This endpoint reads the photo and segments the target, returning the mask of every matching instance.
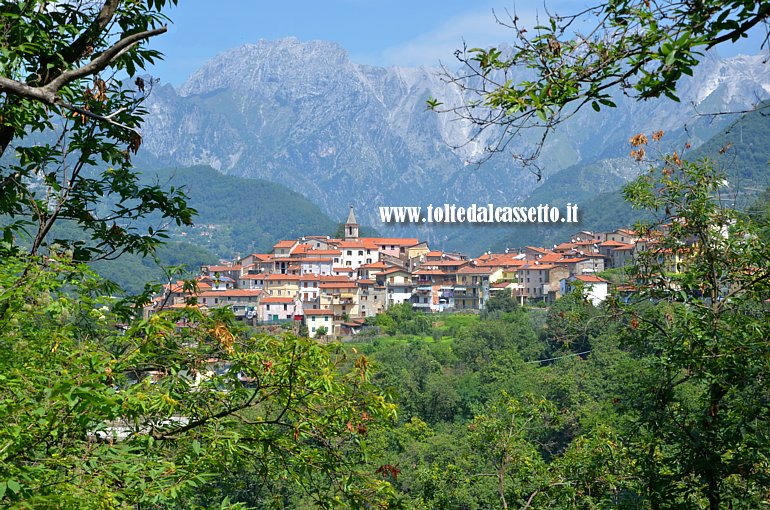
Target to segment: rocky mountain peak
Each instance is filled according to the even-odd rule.
[[[591,163],[606,158],[627,158],[629,137],[636,133],[662,129],[677,142],[686,137],[695,144],[717,133],[730,117],[700,117],[693,104],[700,110],[742,109],[770,96],[770,70],[760,57],[741,56],[726,60],[709,54],[692,79],[684,79],[678,89],[680,103],[664,100],[641,102],[617,93],[617,108],[604,110],[598,114],[586,108],[560,127],[549,140],[541,162],[546,178],[539,182],[532,173],[513,164],[502,154],[479,167],[466,164],[485,150],[484,140],[467,143],[473,127],[453,117],[426,111],[425,101],[430,95],[451,103],[461,100],[460,92],[440,79],[435,69],[367,66],[351,63],[346,50],[336,43],[288,38],[275,41],[262,40],[222,53],[202,66],[177,92],[166,88],[150,97],[143,149],[162,165],[207,164],[226,174],[267,179],[287,185],[321,206],[324,211],[335,218],[354,204],[361,223],[380,226],[377,205],[422,205],[452,202],[515,204],[527,198],[553,174],[576,164]]]
[[[201,67],[179,88],[179,95],[184,96],[207,93],[222,88],[226,88],[246,92],[267,84],[279,86],[289,81],[311,82],[321,79],[328,79],[350,65],[347,50],[337,43],[318,40],[302,42],[293,37],[269,41],[262,39],[253,44],[247,44],[219,54]]]

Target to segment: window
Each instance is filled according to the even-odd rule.
[[[367,258],[366,261],[367,264],[371,264],[372,263],[372,259],[371,258]]]
[[[347,254],[348,256],[352,256],[352,250],[347,250]]]
[[[367,249],[366,252],[367,255],[370,255],[371,254],[371,250],[369,249]]]
[[[287,311],[287,307],[288,305],[284,303],[283,308],[284,311]]]
[[[358,256],[363,256],[363,250],[359,250],[358,252]]]

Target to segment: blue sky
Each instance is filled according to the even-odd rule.
[[[510,37],[510,30],[495,23],[493,11],[503,16],[515,9],[521,18],[534,20],[536,13],[544,13],[542,1],[482,0],[312,0],[180,0],[178,5],[167,10],[173,22],[167,33],[156,38],[152,45],[166,55],[165,61],[147,70],[164,82],[178,85],[207,60],[221,52],[247,43],[293,36],[303,41],[317,39],[337,42],[346,48],[353,62],[377,65],[434,66],[441,62],[452,63],[454,50],[461,47],[463,39],[471,46],[486,46],[496,44]],[[590,2],[583,0],[547,0],[548,8],[555,12],[565,14],[587,6]],[[742,52],[756,53],[759,49],[758,36],[750,41],[731,48],[720,47],[720,54],[727,55]]]

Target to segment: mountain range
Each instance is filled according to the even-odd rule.
[[[460,91],[444,81],[438,68],[376,67],[352,63],[343,47],[326,41],[303,42],[290,38],[247,45],[222,53],[205,64],[178,88],[162,83],[156,86],[148,102],[141,161],[147,167],[209,165],[221,173],[275,182],[299,193],[336,220],[353,204],[360,222],[372,225],[389,235],[418,235],[438,246],[470,252],[481,251],[498,244],[502,232],[515,243],[516,233],[509,228],[481,229],[469,225],[429,229],[381,225],[377,206],[488,203],[511,205],[534,201],[581,200],[612,192],[642,169],[628,157],[628,139],[637,132],[665,131],[668,143],[700,145],[734,121],[729,115],[710,116],[706,113],[743,110],[770,96],[770,69],[759,56],[739,56],[723,60],[713,53],[706,54],[692,78],[684,78],[677,90],[681,102],[662,99],[644,102],[618,94],[614,99],[618,108],[578,112],[548,139],[541,161],[544,180],[500,153],[479,167],[470,163],[482,153],[485,141],[467,144],[472,126],[449,115],[426,111],[426,99],[431,96],[453,103],[463,100]]]

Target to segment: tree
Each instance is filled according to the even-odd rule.
[[[461,105],[445,105],[436,99],[430,99],[427,106],[440,111],[450,111],[471,121],[478,131],[473,137],[490,128],[500,128],[498,135],[487,149],[486,157],[503,150],[524,130],[534,127],[542,129],[542,140],[530,153],[513,155],[523,163],[531,163],[539,156],[542,142],[553,128],[587,105],[598,111],[605,107],[615,107],[609,94],[615,88],[643,100],[664,95],[677,101],[676,86],[683,75],[690,75],[705,51],[720,45],[737,41],[758,25],[767,24],[770,17],[770,4],[757,0],[709,0],[694,2],[635,0],[607,1],[566,16],[546,11],[546,19],[538,20],[536,27],[524,27],[522,21],[515,13],[497,21],[513,30],[510,48],[466,48],[455,53],[463,68],[458,74],[445,69],[445,80],[458,85],[467,98]]]
[[[164,238],[163,228],[140,232],[131,222],[155,212],[168,221],[189,224],[195,211],[187,205],[183,191],[139,184],[137,173],[131,168],[131,157],[141,146],[142,102],[153,86],[135,73],[160,55],[147,47],[147,40],[166,31],[166,17],[160,12],[169,2],[162,0],[147,1],[107,0],[100,2],[50,2],[43,0],[16,1],[0,5],[0,48],[0,157],[4,158],[0,178],[0,215],[9,219],[2,224],[3,250],[12,250],[15,237],[25,238],[29,253],[37,255],[58,222],[72,222],[85,232],[85,238],[58,239],[58,247],[70,246],[78,260],[114,257],[125,251],[147,254]],[[131,87],[125,81],[136,77]]]
[[[154,214],[167,222],[190,223],[194,214],[181,190],[141,184],[130,160],[141,144],[142,102],[153,86],[136,73],[159,54],[146,46],[147,39],[164,32],[166,0],[117,0],[62,2],[33,0],[0,3],[0,158],[0,214],[3,233],[0,270],[0,506],[25,508],[230,507],[233,499],[272,506],[289,492],[320,507],[347,505],[357,508],[380,505],[389,498],[390,485],[364,468],[366,434],[393,419],[394,409],[369,383],[369,363],[362,355],[349,360],[338,348],[291,336],[254,336],[239,328],[229,310],[202,311],[191,300],[185,308],[142,318],[142,297],[114,300],[115,287],[92,273],[81,261],[115,257],[125,251],[148,255],[164,239],[163,228],[141,231],[132,222]],[[76,223],[86,234],[51,240],[62,222]],[[243,472],[250,485],[244,490],[240,479],[224,475]]]
[[[642,359],[644,368],[640,373],[643,390],[633,405],[638,411],[633,429],[632,443],[651,507],[698,506],[714,509],[729,507],[754,508],[766,502],[770,471],[770,404],[766,386],[770,373],[770,315],[766,301],[770,291],[770,255],[754,224],[733,210],[722,207],[718,198],[724,179],[706,162],[689,162],[674,154],[626,188],[626,197],[635,204],[658,212],[658,221],[640,226],[642,236],[648,238],[647,247],[637,258],[633,273],[640,290],[639,302],[625,310],[626,341]]]
[[[544,437],[559,415],[548,401],[527,394],[520,400],[514,399],[504,392],[499,398],[490,403],[484,413],[476,416],[468,427],[470,431],[469,438],[481,458],[493,468],[493,472],[482,474],[496,478],[500,507],[506,509],[515,502],[516,507],[529,508],[532,502],[532,496],[544,477],[545,464],[538,449],[536,439]]]
[[[388,484],[376,480],[374,473],[362,469],[365,435],[393,419],[394,407],[372,391],[367,360],[361,357],[348,361],[341,350],[291,336],[251,336],[235,328],[233,315],[225,309],[205,315],[194,307],[137,321],[116,314],[122,308],[103,297],[103,283],[85,270],[62,259],[50,259],[51,267],[34,266],[21,285],[12,285],[24,263],[4,264],[0,273],[0,301],[9,310],[0,325],[0,505],[30,508],[123,508],[129,505],[188,508],[201,501],[218,506],[228,496],[234,501],[269,501],[283,490],[305,495],[322,508],[334,500],[359,508],[387,497]],[[240,473],[257,481],[245,490],[226,473]]]
[[[519,304],[509,291],[505,290],[493,294],[487,302],[484,310],[489,314],[497,313],[499,314],[512,312],[519,308]]]

